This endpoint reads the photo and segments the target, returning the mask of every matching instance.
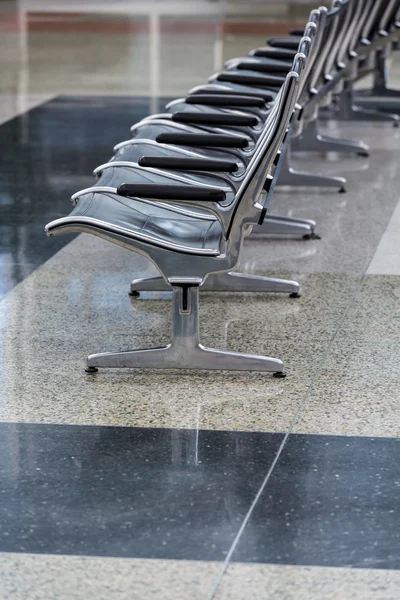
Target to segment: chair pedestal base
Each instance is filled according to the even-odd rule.
[[[383,49],[377,52],[376,57],[376,66],[374,74],[374,80],[372,89],[354,90],[355,98],[355,102],[358,107],[399,114],[400,112],[400,90],[388,88],[389,74],[387,66],[388,53]]]
[[[173,314],[172,323],[172,342],[167,346],[158,348],[142,349],[124,352],[94,354],[89,356],[87,360],[87,373],[93,373],[99,368],[169,369],[222,370],[245,371],[258,371],[272,373],[277,376],[284,376],[282,360],[272,358],[242,353],[206,348],[201,345],[199,339],[199,287],[182,287],[174,286]]]
[[[356,104],[355,103],[353,90],[347,90],[340,97],[335,114],[335,117],[340,120],[349,121],[361,121],[384,122],[392,122],[397,128],[400,123],[400,116],[396,114],[372,109],[364,108]]]
[[[210,292],[247,292],[270,293],[285,293],[298,296],[300,295],[300,286],[298,282],[294,281],[232,272],[233,273],[226,273],[210,275],[205,282],[200,288],[201,291]],[[161,276],[148,278],[138,279],[131,282],[131,295],[137,296],[142,292],[166,292],[171,291],[171,287]]]
[[[388,112],[396,114],[400,114],[400,90],[387,88],[388,87],[379,87],[381,88],[376,88],[360,90],[355,90],[355,102],[358,107],[365,109],[372,109],[376,111]]]
[[[249,238],[256,238],[265,235],[280,235],[301,236],[307,239],[320,239],[315,233],[316,224],[315,221],[302,219],[269,215],[265,219],[262,225],[255,225]]]
[[[284,155],[280,172],[278,177],[277,186],[302,187],[311,187],[338,188],[339,193],[345,192],[346,179],[342,177],[336,177],[321,175],[305,172],[298,171],[292,168],[290,163],[291,155],[290,146]]]
[[[295,140],[292,146],[292,151],[299,152],[318,152],[325,153],[329,152],[344,153],[356,153],[360,155],[367,156],[369,155],[369,149],[368,145],[361,141],[328,137],[319,133],[318,123],[315,119],[307,124],[301,137]]]

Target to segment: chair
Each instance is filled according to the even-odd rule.
[[[264,208],[258,201],[268,175],[273,169],[276,156],[282,145],[298,96],[300,74],[304,66],[304,57],[298,56],[294,70],[287,75],[280,94],[278,108],[270,117],[269,128],[247,168],[245,176],[231,203],[229,210],[220,206],[227,200],[224,187],[207,187],[203,185],[183,185],[179,186],[122,184],[116,189],[92,188],[75,198],[76,206],[69,216],[50,222],[45,229],[49,236],[71,231],[81,231],[96,235],[147,257],[156,265],[173,289],[173,312],[172,341],[168,346],[127,352],[94,354],[87,358],[87,372],[94,373],[99,367],[122,368],[198,369],[251,370],[271,372],[278,377],[284,376],[282,360],[227,351],[204,348],[199,342],[199,288],[211,273],[232,271],[237,267],[244,236],[249,226],[257,220]],[[211,220],[200,215],[187,217],[171,208],[168,203],[172,201],[210,213]],[[153,217],[154,205],[149,198],[166,204],[163,217]]]
[[[394,42],[400,38],[400,25],[397,19],[400,4],[399,0],[359,0],[363,7],[364,17],[361,21],[360,34],[358,44],[353,48],[352,67],[346,74],[343,93],[341,94],[338,109],[335,114],[339,118],[346,120],[358,120],[389,121],[393,122],[394,126],[398,127],[400,122],[400,116],[394,113],[386,113],[379,110],[380,106],[378,101],[373,109],[358,105],[355,99],[355,93],[354,86],[355,82],[370,74],[374,74],[374,90],[371,95],[382,93],[385,97],[387,84],[387,71],[386,64]],[[394,107],[400,109],[399,105]]]

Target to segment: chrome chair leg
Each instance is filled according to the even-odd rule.
[[[87,373],[95,373],[100,368],[132,368],[217,370],[252,371],[272,372],[276,377],[284,377],[282,361],[278,359],[242,353],[206,348],[200,344],[199,335],[199,287],[173,286],[172,342],[165,347],[135,350],[126,352],[94,354],[89,356],[87,360]]]
[[[233,272],[210,275],[205,282],[200,288],[200,291],[209,292],[242,292],[275,293],[286,293],[293,297],[300,297],[300,287],[299,283],[295,281],[240,273]],[[165,281],[162,276],[138,279],[132,281],[130,294],[133,296],[139,296],[141,292],[167,292],[172,290],[171,286]]]
[[[249,238],[254,238],[261,237],[265,235],[278,235],[301,236],[305,239],[320,239],[318,235],[315,232],[316,222],[312,220],[284,217],[273,215],[269,215],[264,220],[263,224],[253,226],[253,229]]]
[[[343,193],[346,191],[345,187],[346,179],[342,177],[325,176],[306,172],[300,172],[291,167],[290,162],[290,151],[289,147],[282,161],[282,165],[277,184],[278,186],[309,187],[318,187],[339,188],[338,192]]]
[[[292,143],[292,152],[323,152],[352,153],[356,153],[363,156],[369,156],[369,146],[362,141],[337,138],[338,139],[320,134],[317,120],[311,120],[306,126],[301,136]]]

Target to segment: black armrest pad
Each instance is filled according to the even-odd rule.
[[[287,48],[297,50],[300,42],[301,37],[289,37],[285,38],[272,38],[268,40],[267,41],[267,45],[274,47]]]
[[[259,120],[255,117],[221,113],[181,112],[177,112],[172,115],[172,120],[176,122],[198,124],[208,124],[218,126],[256,126]]]
[[[139,161],[139,166],[153,168],[159,168],[185,170],[207,171],[218,172],[232,172],[237,171],[238,167],[237,163],[232,161],[213,159],[186,158],[174,157],[161,157],[143,156]]]
[[[281,87],[285,80],[285,76],[276,76],[254,75],[249,75],[245,73],[235,72],[228,72],[222,72],[217,75],[217,80],[248,85],[263,86]]]
[[[229,148],[244,148],[248,146],[248,141],[245,137],[233,135],[205,134],[177,133],[162,133],[157,136],[155,140],[159,143],[180,145],[185,146],[211,146]]]
[[[304,36],[304,29],[298,28],[300,29],[293,29],[289,31],[289,35],[294,36],[300,36],[300,37]]]
[[[291,69],[292,61],[287,64],[277,64],[272,61],[269,63],[265,63],[248,60],[241,62],[237,65],[237,70],[247,70],[268,73],[277,73],[286,75]]]
[[[250,53],[250,57],[251,56],[283,60],[293,60],[297,52],[297,49],[282,48],[276,47],[269,47],[261,47],[254,50]]]
[[[155,184],[122,184],[117,188],[117,193],[122,196],[142,197],[150,199],[181,200],[188,200],[214,202],[221,202],[225,200],[226,196],[225,192],[220,189],[209,189],[201,187],[191,186],[159,185]]]
[[[254,92],[244,91],[241,90],[240,93],[241,95],[252,98],[253,97],[262,98],[266,103],[270,102],[275,98],[270,94],[266,93],[262,90],[258,90]],[[226,88],[222,90],[210,90],[206,92],[198,91],[194,91],[191,95],[197,95],[205,93],[210,94],[216,94],[221,95],[219,94],[230,95],[237,95],[238,93],[237,91],[229,89],[230,88]]]
[[[204,93],[202,94],[196,94],[187,96],[185,101],[189,104],[194,104],[216,106],[231,106],[258,107],[260,108],[265,107],[265,101],[263,98],[255,96],[251,97],[247,96],[233,94],[229,95],[223,93],[217,94],[210,94]]]

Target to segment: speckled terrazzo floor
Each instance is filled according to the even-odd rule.
[[[156,600],[174,600],[178,598],[186,598],[189,590],[191,600],[204,599],[204,589],[212,584],[220,568],[219,563],[184,561],[159,561],[42,555],[22,555],[2,553],[0,572],[2,587],[0,594],[1,600],[20,597],[29,600],[41,600],[45,597],[60,600],[72,600],[95,596],[99,600],[107,600],[111,597],[117,600],[140,600],[144,597],[150,597]],[[398,572],[379,570],[347,569],[335,568],[252,565],[236,563],[230,566],[215,600],[257,600],[261,598],[268,600],[321,600],[351,600],[358,595],[369,600],[397,600],[400,582]]]
[[[393,480],[396,462],[389,440],[398,438],[399,339],[398,275],[379,275],[381,241],[390,245],[397,220],[396,132],[387,126],[388,143],[379,141],[367,165],[360,159],[326,163],[314,158],[313,168],[335,173],[339,163],[349,182],[347,196],[326,192],[280,192],[275,195],[275,213],[317,218],[321,241],[247,239],[241,271],[299,279],[304,293],[299,300],[272,294],[201,294],[202,341],[207,345],[268,354],[285,358],[288,377],[282,381],[258,374],[135,371],[103,371],[92,379],[83,372],[84,357],[93,351],[125,349],[168,342],[170,322],[170,294],[147,294],[132,300],[127,294],[131,278],[155,274],[155,270],[146,260],[96,238],[79,235],[13,288],[0,302],[1,360],[0,420],[9,427],[2,435],[5,477],[1,571],[1,600],[52,598],[71,600],[94,595],[99,598],[166,598],[217,599],[274,598],[394,598],[397,590],[397,538],[391,538],[392,559],[383,563],[374,542],[397,517]],[[379,476],[372,508],[375,526],[362,522],[348,544],[344,523],[354,497],[366,495],[372,471]],[[142,500],[151,507],[155,493],[167,496],[179,515],[179,529],[170,513],[159,512],[164,527],[157,527]],[[279,534],[282,509],[290,518],[294,538],[301,537],[316,550],[304,563],[291,536]],[[332,486],[345,482],[330,512],[339,514],[334,520],[317,511],[321,482],[328,491],[324,503],[330,503]],[[125,439],[129,429],[136,440],[147,431],[154,451],[142,472],[143,444],[129,451]],[[188,503],[180,504],[174,488],[179,481],[191,481],[200,466],[202,478],[187,491]],[[168,477],[155,492],[151,477],[162,456]],[[31,498],[31,487],[24,488],[31,469],[39,469],[44,488],[39,487]],[[128,483],[120,469],[109,470],[115,462],[136,465]],[[71,498],[58,495],[61,481],[77,481]],[[103,534],[96,533],[90,499],[95,497]],[[330,547],[328,554],[313,519],[322,519]],[[308,503],[286,501],[299,489],[308,489]],[[371,452],[384,460],[364,471],[364,456]],[[270,553],[255,532],[269,532],[275,553]],[[304,453],[321,459],[311,470],[318,475],[313,483]],[[264,490],[248,523],[250,504],[257,488]],[[278,481],[290,486],[280,500],[272,496]],[[186,548],[179,543],[182,527],[196,544]],[[7,461],[10,440],[19,447],[17,460]],[[109,480],[113,494],[104,505],[103,479]],[[215,445],[228,449],[218,458],[207,450]],[[363,127],[363,134],[373,146],[375,134]],[[74,431],[73,426],[89,426],[95,435],[87,436],[84,429]],[[351,519],[369,514],[364,504]],[[204,515],[211,511],[213,521],[205,527]],[[307,156],[298,156],[297,165],[309,164]],[[287,431],[291,441],[280,456]],[[250,436],[264,435],[265,447]],[[216,465],[230,476],[223,482]],[[74,518],[74,534],[64,525]],[[228,504],[222,513],[218,506],[223,497]],[[353,125],[350,133],[357,137],[361,127]],[[293,456],[297,479],[291,483]],[[378,273],[366,276],[370,263]],[[252,475],[242,476],[241,462]],[[373,447],[376,438],[382,439],[384,446]],[[91,534],[78,515],[85,515]],[[377,184],[370,165],[380,174]],[[32,429],[40,422],[49,429]],[[18,491],[12,486],[19,472]],[[365,194],[364,186],[379,192]],[[73,571],[74,585],[66,585]],[[347,567],[364,566],[349,573]],[[27,499],[20,506],[19,493]],[[133,539],[125,537],[132,527]]]
[[[142,75],[133,67],[135,77],[124,85],[117,71],[126,67],[126,58],[112,74],[119,86],[110,91],[100,70],[93,70],[84,88],[76,79],[71,83],[61,69],[55,79],[48,70],[27,82],[32,88],[45,82],[47,98],[73,90],[105,96],[61,97],[2,128],[1,192],[0,259],[0,600],[261,600],[397,600],[399,596],[400,551],[398,498],[400,353],[400,216],[398,160],[400,133],[388,124],[323,122],[320,129],[332,135],[363,139],[371,148],[370,158],[297,154],[293,164],[300,169],[347,177],[347,195],[325,190],[275,190],[271,213],[316,219],[321,240],[247,239],[240,266],[242,271],[299,280],[304,294],[298,300],[275,294],[201,294],[201,332],[204,345],[265,354],[284,359],[288,376],[283,381],[255,373],[103,371],[91,378],[82,371],[87,353],[160,345],[169,341],[170,294],[145,294],[138,300],[127,296],[132,278],[155,274],[155,268],[140,257],[90,236],[47,239],[41,234],[45,221],[70,212],[69,194],[91,183],[91,168],[110,157],[111,148],[152,105],[148,98],[108,97],[129,92]],[[173,69],[162,75],[162,91],[179,93],[196,82],[194,72],[178,77]],[[39,97],[21,93],[26,105],[0,107],[0,120],[18,114],[39,102]],[[208,32],[195,46],[207,45],[200,67],[209,74],[214,59]],[[235,36],[226,37],[224,51],[234,52]],[[142,81],[134,93],[147,93],[147,81]],[[179,47],[168,41],[168,53]]]

